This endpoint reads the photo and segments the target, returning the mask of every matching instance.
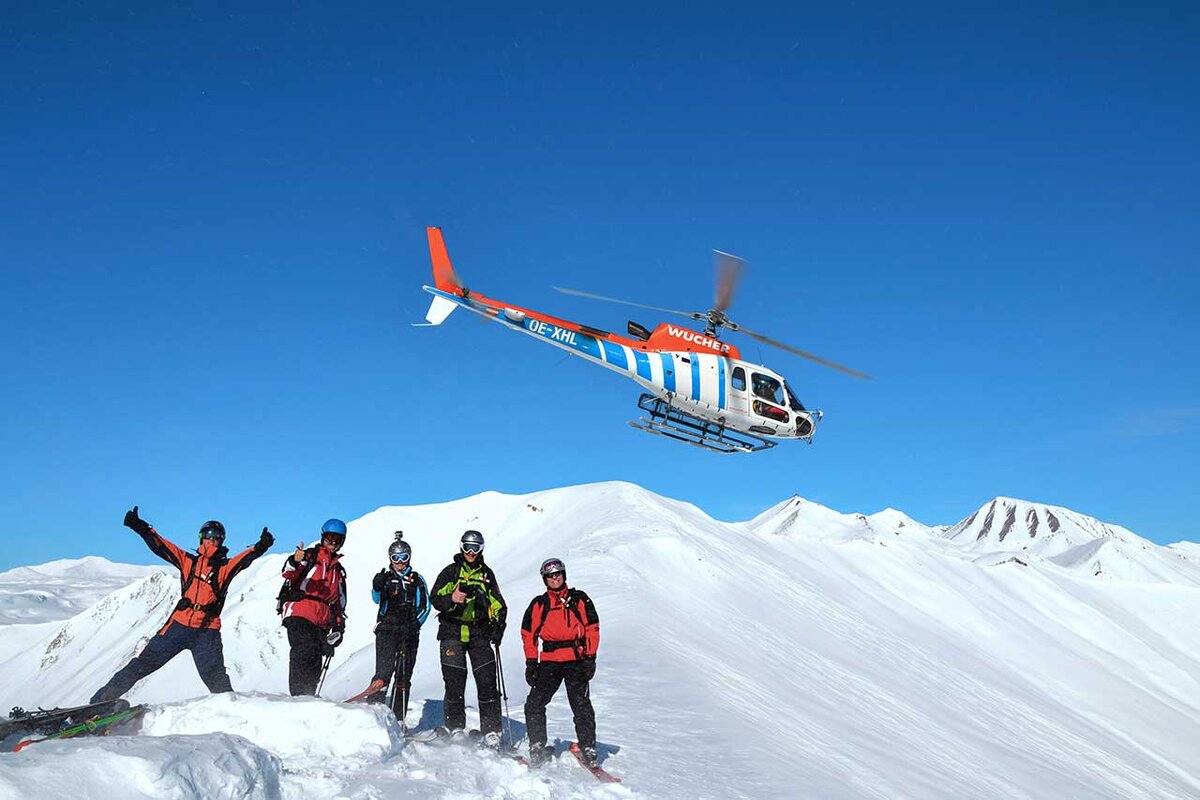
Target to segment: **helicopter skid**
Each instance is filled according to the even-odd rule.
[[[647,412],[650,416],[630,421],[629,425],[649,433],[667,437],[719,453],[753,452],[774,447],[776,442],[738,431],[732,431],[717,423],[696,416],[684,411],[661,398],[647,393],[639,398],[638,407]]]

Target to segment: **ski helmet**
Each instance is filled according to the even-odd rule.
[[[566,575],[565,565],[561,559],[552,558],[544,561],[541,566],[540,571],[540,575],[544,581],[551,575],[561,573],[565,581]]]
[[[388,547],[389,558],[394,562],[407,562],[411,556],[412,550],[411,545],[402,539],[403,532],[398,530],[395,534],[395,541]],[[398,559],[397,556],[403,556]]]
[[[226,532],[222,523],[216,520],[207,520],[201,527],[199,531],[199,536],[201,541],[207,538],[216,539],[218,543],[223,542],[226,536]]]
[[[481,553],[484,547],[484,537],[479,531],[473,530],[467,530],[462,536],[460,540],[460,547],[465,552]]]
[[[321,529],[321,534],[326,534],[331,533],[345,537],[347,533],[347,529],[346,525],[342,520],[335,518],[331,518],[324,523]]]

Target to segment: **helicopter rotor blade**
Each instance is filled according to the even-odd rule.
[[[553,287],[556,291],[571,295],[621,304],[668,313],[676,314],[694,319],[703,319],[705,315],[696,313],[671,309],[619,299],[562,287]]]
[[[816,355],[771,338],[762,334],[738,326],[736,330],[762,342],[811,360],[849,375],[860,379],[873,380],[873,376],[867,374],[836,363]]]
[[[732,303],[737,286],[742,276],[746,263],[745,259],[726,252],[714,249],[713,252],[715,283],[715,310],[723,312],[729,308]]]

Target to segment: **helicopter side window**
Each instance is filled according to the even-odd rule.
[[[791,410],[796,411],[806,411],[805,408],[790,388],[790,385],[785,384],[785,389]]]
[[[746,385],[745,372],[742,367],[735,367],[732,373],[731,380],[732,387],[736,390],[745,391]]]
[[[752,391],[755,396],[780,406],[784,405],[784,397],[782,385],[779,381],[772,377],[758,373],[752,373]]]

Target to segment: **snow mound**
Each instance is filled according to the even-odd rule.
[[[110,736],[41,743],[17,754],[5,754],[0,775],[0,798],[96,800],[135,800],[139,799],[212,800],[231,797],[240,800],[275,800],[281,797],[280,782],[282,768],[277,758],[239,735],[215,733],[203,736]]]
[[[202,735],[232,731],[269,751],[287,765],[354,761],[361,764],[376,762],[397,752],[404,741],[397,720],[381,704],[340,704],[312,697],[295,697],[257,693],[226,693],[157,707],[147,714],[140,731],[143,736]]]

